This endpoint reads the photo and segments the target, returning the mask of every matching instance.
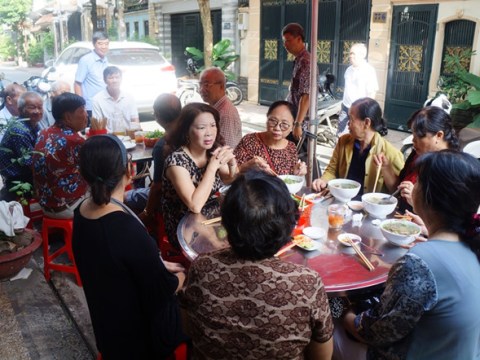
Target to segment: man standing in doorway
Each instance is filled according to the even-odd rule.
[[[103,79],[103,72],[107,65],[107,60],[106,55],[109,49],[109,40],[107,35],[102,32],[94,32],[92,41],[94,48],[91,52],[85,55],[80,59],[75,77],[74,92],[84,98],[86,102],[86,109],[90,119],[92,112],[92,101],[94,96],[102,90],[105,89],[105,83]]]
[[[220,115],[220,133],[225,140],[225,144],[233,148],[239,143],[242,137],[242,126],[239,114],[235,107],[225,94],[226,84],[226,79],[222,70],[216,67],[212,67],[202,71],[200,78],[200,92],[202,99],[217,110]]]
[[[296,111],[296,117],[294,123],[294,127],[289,139],[298,142],[302,136],[303,130],[308,130],[308,118],[307,116],[310,102],[309,98],[310,86],[310,55],[305,46],[305,36],[303,27],[297,23],[290,23],[283,28],[282,33],[284,46],[288,53],[295,57],[289,93],[287,100],[293,104]]]
[[[366,61],[367,53],[367,47],[362,43],[354,43],[350,49],[349,58],[351,65],[347,69],[345,73],[345,84],[342,105],[342,110],[340,114],[337,136],[341,136],[344,133],[348,132],[347,124],[349,119],[348,112],[350,107],[353,102],[361,98],[368,97],[374,99],[375,95],[378,90],[378,84],[375,69]]]

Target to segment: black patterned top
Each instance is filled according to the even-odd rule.
[[[333,325],[327,298],[322,281],[317,273],[305,267],[273,258],[258,261],[240,260],[230,248],[205,255],[201,255],[193,262],[189,273],[187,286],[181,296],[181,306],[185,308],[188,315],[188,327],[193,343],[195,359],[304,359],[304,350],[311,340],[323,343],[329,340],[333,333]]]
[[[185,168],[189,173],[194,186],[197,187],[202,179],[207,167],[208,163],[205,167],[199,168],[186,152],[181,147],[168,156],[165,161],[164,172],[162,179],[162,189],[161,206],[167,235],[171,244],[179,248],[178,240],[176,234],[178,224],[184,215],[188,212],[188,208],[179,197],[172,183],[165,175],[166,170],[170,167],[175,166],[179,166]],[[211,213],[218,213],[218,207],[217,202],[213,201],[214,206],[208,206],[208,203],[214,199],[215,195],[223,184],[218,172],[217,172],[207,205],[202,210],[202,214],[207,215]]]

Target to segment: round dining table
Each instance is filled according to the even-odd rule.
[[[326,231],[326,236],[322,239],[316,240],[318,248],[311,252],[295,246],[278,256],[282,260],[303,265],[319,273],[325,286],[326,291],[329,297],[340,297],[368,293],[377,287],[382,287],[387,279],[390,268],[408,250],[391,244],[384,238],[378,225],[372,223],[373,219],[363,212],[347,212],[346,222],[340,230],[329,229],[328,224],[327,207],[333,200],[326,200],[313,205],[307,225],[319,227]],[[229,247],[226,231],[218,221],[212,224],[203,224],[207,219],[204,215],[200,214],[187,213],[180,222],[177,229],[177,235],[184,255],[191,261],[201,254]],[[352,233],[361,236],[360,249],[375,268],[371,272],[353,249],[340,243],[336,237],[343,233]],[[360,223],[351,221],[352,215],[357,213],[363,214],[363,218]],[[302,231],[297,228],[296,232]]]

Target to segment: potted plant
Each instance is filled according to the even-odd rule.
[[[475,52],[468,50],[455,55],[447,55],[445,59],[445,69],[449,74],[441,77],[439,83],[441,90],[446,93],[449,99],[452,103],[452,109],[451,114],[454,126],[458,132],[464,127],[471,127],[480,128],[480,77],[464,69]]]
[[[157,130],[147,132],[144,136],[144,143],[146,147],[154,147],[156,143],[164,134],[165,133],[161,131],[157,129]]]

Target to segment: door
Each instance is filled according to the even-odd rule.
[[[298,22],[305,28],[306,42],[310,42],[310,11],[311,5],[309,0],[270,0],[261,2],[261,27],[259,100],[261,104],[270,104],[274,101],[286,98],[290,82],[294,58],[286,52],[283,46],[281,33],[282,27],[291,22]],[[321,0],[319,4],[319,9],[317,51],[318,67],[320,72],[328,71],[334,74],[337,79],[334,85],[334,89],[341,93],[343,89],[343,74],[349,64],[348,55],[350,47],[353,43],[359,42],[368,43],[369,24],[371,5],[371,0]]]
[[[203,29],[199,13],[176,14],[171,15],[171,28],[172,50],[172,63],[175,67],[177,77],[188,75],[186,68],[186,57],[184,53],[186,47],[195,47],[203,51]],[[221,39],[221,26],[222,22],[221,17],[221,10],[212,10],[211,12],[213,36],[213,42],[214,44]]]
[[[385,105],[385,117],[391,129],[407,130],[407,121],[412,113],[422,107],[428,95],[428,87],[431,69],[438,5],[419,5],[395,6],[393,10],[391,44],[387,80],[387,87]]]

